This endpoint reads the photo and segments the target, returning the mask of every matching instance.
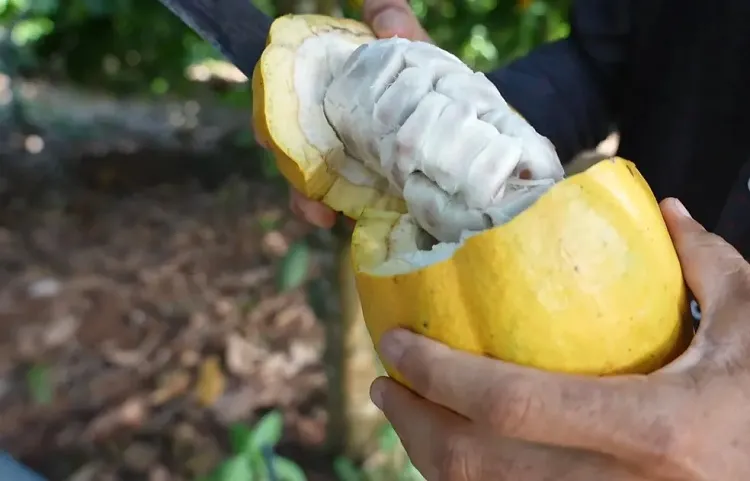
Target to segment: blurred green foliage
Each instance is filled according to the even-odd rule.
[[[22,75],[75,84],[85,89],[102,90],[118,95],[134,94],[157,95],[193,95],[199,87],[185,75],[189,66],[220,58],[219,54],[156,0],[0,0],[0,69],[13,75]],[[458,55],[473,68],[487,71],[524,54],[541,43],[565,36],[569,30],[565,15],[572,0],[411,0],[412,7],[435,42],[442,47]],[[266,445],[274,445],[280,433],[278,417],[274,413],[253,430],[236,430],[235,451],[211,478],[220,480],[247,479],[261,468],[263,453],[256,440],[263,438]],[[270,16],[299,11],[358,16],[351,6],[362,0],[243,0],[253,2]],[[366,473],[343,458],[337,461],[337,473],[342,481],[417,480],[421,479],[408,461],[397,468],[388,465]],[[309,253],[304,245],[296,245],[285,260],[278,283],[282,290],[298,286],[306,277]],[[35,402],[46,403],[52,396],[47,370],[42,366],[35,366],[27,374],[30,393]],[[216,97],[233,105],[249,108],[250,96],[248,85],[223,86]],[[295,481],[303,479],[294,465],[283,458],[275,457],[277,470],[286,472],[278,478]],[[400,449],[397,438],[387,425],[383,435],[381,450],[388,452]],[[245,138],[236,140],[240,144],[251,144],[249,128]],[[252,479],[266,479],[265,475],[253,475]]]
[[[508,0],[413,0],[412,7],[436,43],[442,47],[459,55],[463,60],[476,69],[485,71],[499,66],[526,53],[540,43],[564,37],[568,33],[567,14],[570,0],[534,0],[530,1]]]
[[[184,94],[194,87],[185,74],[187,66],[219,57],[212,47],[200,39],[156,0],[0,0],[0,33],[5,39],[13,24],[11,40],[16,52],[16,72],[71,82],[87,88],[103,89],[118,94],[142,93],[159,94],[171,93]],[[484,70],[492,68],[526,52],[541,42],[561,37],[567,33],[566,12],[571,0],[413,0],[411,5],[435,41],[441,46],[457,54],[473,67]],[[250,0],[271,16],[294,11],[326,10],[330,14],[341,11],[350,16],[358,15],[345,0]],[[233,104],[250,101],[245,95],[230,90],[222,95]]]

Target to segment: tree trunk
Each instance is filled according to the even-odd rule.
[[[364,320],[362,309],[355,283],[353,268],[351,262],[350,236],[339,253],[339,263],[342,319],[344,327],[343,338],[344,361],[343,372],[343,388],[346,400],[345,413],[347,420],[347,441],[344,452],[355,459],[361,459],[368,455],[377,447],[378,435],[385,421],[381,412],[371,401],[369,394],[370,383],[380,374],[379,364],[370,335]]]
[[[329,390],[328,449],[333,453],[343,453],[353,459],[365,459],[376,449],[380,431],[385,421],[383,415],[372,403],[369,397],[369,384],[380,374],[374,348],[363,318],[360,301],[356,289],[350,255],[351,234],[342,229],[335,234],[334,248],[335,256],[331,270],[335,280],[330,289],[323,293],[327,305],[336,312],[327,311],[326,315],[327,349],[326,358],[329,380]]]

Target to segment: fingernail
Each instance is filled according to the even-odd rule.
[[[677,212],[684,216],[691,218],[693,218],[692,217],[687,209],[681,201],[677,199],[674,199],[673,203],[675,208]]]
[[[370,396],[373,403],[377,407],[381,410],[383,409],[383,400],[385,387],[383,379],[378,378],[372,383],[370,391]]]
[[[397,9],[386,9],[374,18],[372,23],[374,32],[380,37],[397,35],[402,24],[401,17],[403,16]]]
[[[396,365],[404,353],[407,340],[408,332],[401,329],[395,329],[397,330],[390,331],[383,335],[380,342],[380,349],[381,355],[389,364]]]

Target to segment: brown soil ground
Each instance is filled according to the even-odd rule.
[[[271,407],[281,409],[285,416],[285,436],[279,451],[302,463],[313,479],[330,479],[330,461],[320,453],[325,427],[326,380],[321,360],[324,332],[300,288],[280,294],[274,281],[280,261],[292,242],[307,234],[310,229],[288,215],[284,191],[267,183],[235,182],[212,194],[190,186],[157,187],[136,195],[118,198],[95,193],[82,194],[78,200],[59,207],[4,209],[0,226],[0,446],[53,480],[85,481],[110,480],[188,481],[212,467],[227,454],[226,428],[237,421],[251,424]],[[52,388],[51,403],[40,403],[33,390]]]

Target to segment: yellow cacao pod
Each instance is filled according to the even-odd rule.
[[[552,371],[598,375],[651,372],[683,352],[692,333],[687,314],[687,296],[680,265],[654,195],[634,165],[621,157],[604,160],[582,172],[563,179],[548,160],[549,146],[529,125],[503,110],[501,119],[491,113],[504,107],[498,93],[486,92],[481,74],[472,73],[421,45],[391,44],[383,46],[401,51],[385,68],[398,67],[369,106],[366,89],[332,93],[343,74],[375,90],[382,87],[357,74],[357,56],[369,55],[362,45],[377,47],[371,31],[362,23],[313,15],[279,17],[272,26],[267,46],[253,76],[253,117],[256,130],[275,154],[281,173],[300,191],[357,220],[352,242],[352,260],[366,324],[376,344],[384,332],[399,325],[469,352]],[[515,147],[514,162],[526,161],[527,169],[508,168],[508,178],[521,183],[522,171],[541,172],[552,184],[507,219],[443,242],[425,233],[399,183],[408,182],[396,167],[389,170],[362,159],[371,154],[385,164],[389,152],[400,151],[399,168],[427,164],[431,145],[443,145],[436,154],[470,152],[460,128],[468,121],[471,128],[502,136],[500,124],[512,132],[500,144]],[[407,162],[409,139],[403,118],[398,130],[384,128],[384,119],[396,111],[377,106],[412,65],[411,85],[420,84],[419,68],[433,69],[433,90],[455,101],[469,120],[454,123],[456,132],[442,129],[439,123],[415,131],[431,144],[416,149],[427,157],[412,165]],[[482,178],[464,173],[460,164],[433,164],[445,183],[453,185],[449,207],[485,188]],[[481,211],[483,219],[489,215],[485,205],[466,211],[466,219]],[[422,101],[404,92],[403,104],[415,103],[418,112]],[[368,134],[380,128],[391,132],[370,140]],[[400,379],[391,366],[384,365],[389,374]]]

